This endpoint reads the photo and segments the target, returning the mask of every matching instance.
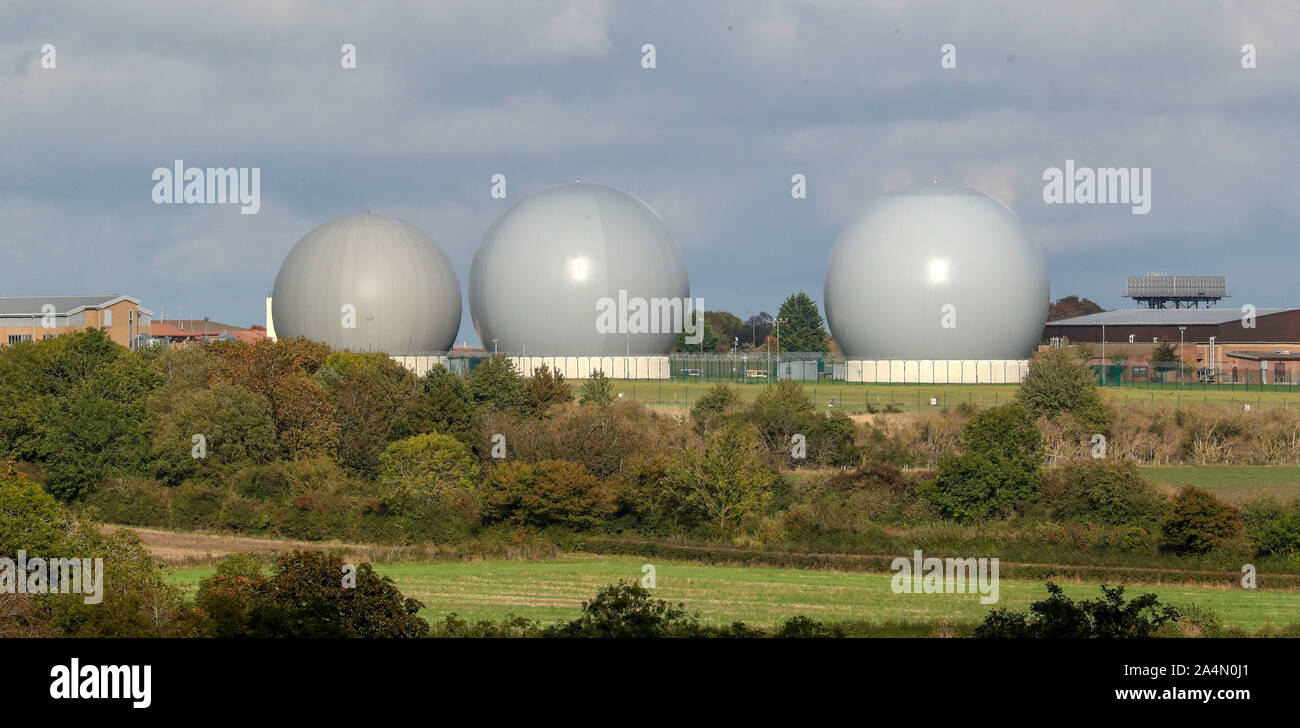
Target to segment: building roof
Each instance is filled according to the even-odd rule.
[[[1123,325],[1137,326],[1148,325],[1156,326],[1187,325],[1218,325],[1240,321],[1242,316],[1240,308],[1223,308],[1161,309],[1120,309],[1066,319],[1047,322],[1047,326],[1074,326]],[[1255,313],[1257,317],[1266,315],[1299,310],[1295,308],[1258,308]]]
[[[125,300],[140,305],[140,300],[134,297],[115,293],[103,295],[63,296],[32,296],[0,297],[0,316],[40,316],[46,314],[42,309],[46,304],[54,306],[56,315],[67,315],[86,309],[96,309],[105,308]],[[148,309],[140,308],[144,314],[153,315]]]
[[[204,319],[181,319],[167,318],[161,320],[178,328],[187,331],[205,331],[222,333],[230,332],[249,331],[249,327],[238,326]]]

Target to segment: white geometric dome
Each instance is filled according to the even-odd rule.
[[[583,182],[547,186],[520,199],[493,222],[474,257],[469,280],[470,311],[480,340],[489,350],[532,355],[660,355],[670,351],[678,335],[662,320],[655,331],[602,332],[597,325],[602,300],[620,302],[620,293],[628,299],[674,298],[684,302],[689,296],[689,280],[685,260],[659,215],[641,200],[619,189]]]
[[[828,324],[837,344],[849,359],[1004,360],[1027,358],[1042,334],[1049,300],[1049,283],[1044,254],[1018,216],[1002,202],[970,188],[936,183],[923,183],[904,187],[875,200],[860,211],[841,233],[828,260],[824,296]]]
[[[328,344],[332,349],[394,353],[447,351],[452,346],[459,329],[461,314],[461,291],[453,266],[442,250],[425,233],[403,221],[367,212],[333,219],[308,232],[288,254],[275,280],[271,311],[278,338],[305,337]],[[343,307],[350,305],[356,315],[348,316]]]

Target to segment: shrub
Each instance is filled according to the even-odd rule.
[[[468,448],[452,436],[436,434],[422,434],[391,443],[380,457],[380,482],[384,489],[384,498],[395,505],[428,498],[445,498],[458,492],[473,490],[480,472]]]
[[[171,498],[175,489],[161,486],[157,481],[133,478],[126,478],[110,481],[85,499],[85,505],[97,508],[101,519],[108,523],[141,526],[168,526],[171,522]]]
[[[673,490],[678,492],[682,504],[717,534],[730,534],[745,516],[762,512],[773,502],[780,477],[762,465],[762,445],[753,427],[738,422],[729,424],[713,435],[702,453],[687,452],[669,471],[668,477]]]
[[[503,355],[495,355],[483,361],[471,371],[467,379],[468,391],[472,401],[476,404],[520,415],[530,415],[529,395],[527,386],[508,358]]]
[[[1013,514],[1022,503],[1031,500],[1037,486],[1037,480],[1018,464],[990,458],[982,454],[964,454],[942,458],[933,479],[923,482],[918,489],[918,494],[937,508],[944,515],[963,522],[1007,517]]]
[[[798,615],[787,619],[775,632],[774,637],[781,638],[838,638],[844,636],[843,630],[837,627],[829,628],[824,624],[802,615]]]
[[[1089,459],[1066,464],[1044,478],[1040,493],[1040,501],[1047,509],[1051,517],[1060,520],[1074,520],[1113,525],[1133,525],[1155,528],[1168,508],[1168,500],[1143,478],[1133,461],[1113,461]]]
[[[603,371],[598,369],[592,372],[590,376],[581,385],[579,396],[579,403],[585,406],[604,406],[610,404],[615,398],[613,382],[607,378]]]
[[[712,387],[699,397],[691,409],[690,413],[696,432],[703,433],[714,429],[722,418],[741,402],[740,396],[735,388],[725,383],[719,383]]]
[[[637,583],[620,581],[616,584],[609,585],[600,589],[592,600],[583,603],[581,617],[546,629],[545,636],[552,637],[644,638],[694,636],[700,632],[699,619],[686,613],[683,604],[673,605],[663,600],[651,598],[649,590]]]
[[[1101,587],[1102,598],[1075,602],[1065,595],[1058,585],[1047,581],[1048,598],[1032,603],[1028,612],[1016,612],[1005,609],[991,610],[976,631],[976,636],[986,638],[1139,638],[1150,637],[1165,624],[1178,621],[1181,615],[1177,608],[1159,604],[1156,594],[1145,594],[1127,602],[1123,599],[1123,587]]]
[[[270,514],[261,501],[234,495],[227,499],[222,505],[215,522],[221,528],[237,532],[257,533],[267,530],[271,524]]]
[[[1292,555],[1300,553],[1300,510],[1292,509],[1279,518],[1259,527],[1253,539],[1254,545],[1257,552],[1261,554],[1279,554]]]
[[[527,384],[529,405],[532,412],[540,416],[546,416],[551,408],[563,405],[573,400],[573,393],[562,372],[552,370],[546,364],[534,369],[533,375]]]
[[[1110,433],[1110,416],[1099,398],[1093,373],[1080,362],[1071,350],[1064,348],[1053,348],[1034,357],[1029,370],[1017,391],[1016,400],[1034,418],[1042,417],[1053,419],[1065,413],[1072,414],[1086,431],[1097,433]]]
[[[280,463],[262,466],[252,466],[238,471],[232,478],[234,492],[241,496],[267,502],[284,502],[290,494],[291,484]]]
[[[595,478],[580,464],[557,460],[550,460],[535,464],[506,462],[491,468],[483,484],[482,509],[484,519],[489,522],[506,521],[543,528],[554,524],[582,530],[596,526],[613,513],[615,506],[611,490]]]
[[[1178,494],[1162,524],[1162,549],[1177,554],[1196,554],[1209,552],[1239,531],[1240,525],[1236,517],[1236,508],[1221,502],[1210,493],[1187,485]]]
[[[172,526],[182,529],[195,529],[212,527],[223,503],[229,494],[225,488],[201,482],[189,481],[176,487],[172,499]]]
[[[273,575],[266,578],[243,563],[226,568],[219,564],[217,574],[201,581],[195,604],[206,619],[208,633],[222,637],[335,637],[396,638],[422,637],[428,633],[428,624],[416,614],[423,605],[414,599],[404,597],[388,577],[379,577],[367,562],[354,569],[355,586],[344,586],[344,565],[338,556],[309,551],[295,551],[276,558]]]
[[[1031,475],[1036,474],[1042,463],[1043,455],[1041,435],[1026,411],[1019,405],[1011,404],[986,409],[976,415],[963,427],[961,441],[963,451],[969,454],[982,455],[993,461],[1019,467]]]

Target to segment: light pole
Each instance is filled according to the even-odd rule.
[[[779,337],[779,328],[781,323],[786,322],[786,319],[780,318],[779,317],[774,319],[776,331],[776,353],[777,379],[779,380],[780,353],[781,353]]]
[[[1106,375],[1107,363],[1105,348],[1106,341],[1105,332],[1105,325],[1104,321],[1101,325],[1101,355],[1103,360],[1102,365],[1102,385],[1105,386],[1106,382]]]
[[[1181,384],[1181,375],[1185,365],[1184,352],[1183,348],[1184,344],[1184,333],[1187,327],[1183,326],[1179,326],[1180,335],[1179,354],[1179,379]]]
[[[492,339],[494,346],[494,357],[497,356],[498,352],[498,345],[499,339],[493,338],[495,339]]]

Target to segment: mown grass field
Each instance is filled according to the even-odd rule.
[[[1019,385],[968,384],[964,385],[884,384],[861,384],[823,381],[802,383],[805,389],[819,407],[835,406],[851,411],[865,411],[868,405],[882,409],[890,405],[904,412],[955,406],[964,402],[981,407],[1008,403],[1014,396]],[[1177,406],[1196,404],[1239,408],[1249,403],[1253,409],[1275,407],[1300,407],[1300,387],[1293,391],[1284,387],[1278,389],[1236,388],[1223,385],[1213,388],[1203,388],[1199,385],[1173,386],[1147,388],[1139,386],[1101,388],[1101,396],[1119,406],[1143,402],[1158,402]],[[687,407],[718,382],[708,381],[685,381],[681,379],[663,382],[643,380],[614,380],[614,391],[626,398],[659,407]],[[766,386],[765,382],[732,383],[745,401],[752,401]],[[929,404],[934,397],[937,405]]]
[[[707,623],[726,624],[739,620],[755,626],[771,626],[799,613],[821,621],[859,620],[876,623],[896,620],[978,622],[991,607],[980,604],[978,594],[894,594],[890,587],[891,574],[801,570],[656,561],[656,597],[683,604]],[[641,579],[643,559],[568,554],[561,558],[533,561],[487,561],[379,564],[375,570],[393,578],[401,591],[426,603],[420,615],[433,622],[452,612],[467,620],[500,619],[511,613],[547,622],[572,618],[600,586],[622,580]],[[1128,587],[1127,597],[1151,591],[1176,606],[1195,603],[1219,612],[1225,624],[1254,631],[1268,624],[1279,626],[1300,621],[1300,591],[1260,590],[1158,585]],[[1042,582],[1001,579],[999,607],[1022,609],[1047,595]],[[193,588],[214,569],[210,566],[174,568],[170,578]],[[1076,599],[1099,596],[1096,584],[1064,583],[1065,592]]]
[[[1257,496],[1270,495],[1285,504],[1300,497],[1300,466],[1292,465],[1272,466],[1226,465],[1180,466],[1142,466],[1141,470],[1144,476],[1167,491],[1174,492],[1188,484],[1211,492],[1221,499],[1238,504]]]

